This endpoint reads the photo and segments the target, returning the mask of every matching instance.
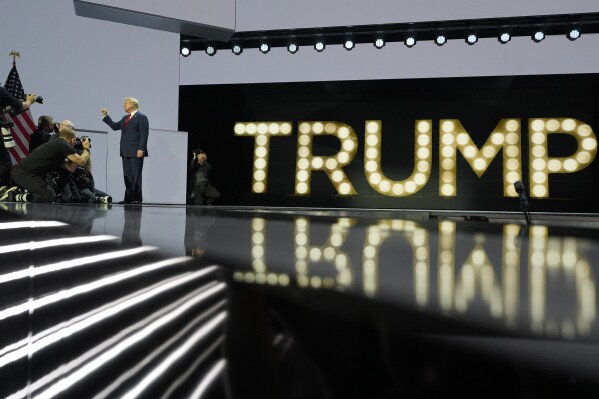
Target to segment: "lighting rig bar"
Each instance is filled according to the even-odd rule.
[[[471,35],[476,35],[476,38],[497,38],[506,33],[511,37],[528,36],[534,38],[536,32],[543,32],[544,36],[553,35],[569,35],[574,28],[578,31],[578,36],[569,40],[575,40],[582,34],[599,33],[599,13],[583,13],[581,14],[561,14],[537,16],[441,21],[369,25],[342,26],[332,27],[238,32],[232,35],[229,41],[223,42],[189,36],[181,35],[181,49],[186,48],[190,51],[207,51],[211,56],[218,50],[232,50],[235,45],[242,50],[254,48],[258,49],[266,43],[269,48],[278,47],[286,47],[293,43],[298,47],[313,47],[317,41],[321,41],[326,45],[343,45],[348,39],[356,43],[374,43],[378,39],[383,39],[382,43],[395,42],[405,42],[408,37],[414,38],[414,43],[410,47],[421,41],[435,41],[440,34],[448,40],[466,40]]]

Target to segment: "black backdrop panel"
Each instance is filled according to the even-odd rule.
[[[457,159],[457,196],[449,198],[439,196],[439,119],[458,119],[480,149],[501,119],[518,117],[522,123],[522,173],[524,185],[528,186],[528,119],[533,118],[573,118],[588,124],[596,131],[597,125],[599,74],[537,76],[452,78],[434,79],[293,83],[180,86],[180,130],[189,132],[189,149],[203,148],[214,168],[213,183],[222,194],[219,204],[234,205],[389,208],[454,210],[519,211],[519,199],[503,196],[503,180],[502,153],[498,155],[479,179],[459,153]],[[311,192],[309,196],[294,195],[298,123],[302,121],[337,121],[352,126],[358,137],[358,151],[352,162],[343,169],[359,194],[352,196],[340,196],[323,171],[312,172]],[[406,179],[413,169],[415,120],[433,120],[433,170],[426,187],[409,197],[391,197],[378,193],[368,184],[364,170],[364,143],[365,121],[382,120],[382,169],[387,177],[398,180]],[[531,198],[531,211],[595,213],[599,210],[597,166],[596,158],[588,167],[575,173],[549,175],[550,198]],[[271,137],[267,193],[257,194],[251,192],[254,149],[254,138],[235,136],[233,128],[236,122],[263,122],[267,121],[292,121],[293,129],[291,137]],[[567,135],[559,134],[549,136],[549,157],[569,156],[576,151],[576,140]],[[340,150],[340,141],[334,137],[314,136],[313,155],[334,155]]]

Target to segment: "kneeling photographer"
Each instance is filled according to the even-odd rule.
[[[77,139],[74,130],[68,128],[61,131],[58,138],[41,145],[36,149],[26,158],[13,168],[12,173],[12,177],[14,182],[23,189],[34,195],[34,202],[52,202],[56,201],[57,194],[55,190],[46,183],[46,174],[56,171],[60,166],[72,173],[76,170],[77,166],[85,166],[89,164],[90,160],[90,143],[89,139],[82,141],[83,150],[81,155],[78,155],[74,147]]]
[[[77,166],[72,176],[72,179],[76,195],[73,196],[73,200],[78,202],[97,203],[101,203],[108,204],[112,203],[112,197],[106,193],[96,188],[94,179],[92,173],[92,165],[91,161],[85,166]],[[84,150],[82,143],[86,140],[91,143],[89,136],[82,136],[81,139],[77,139],[74,147],[78,154],[82,154]]]

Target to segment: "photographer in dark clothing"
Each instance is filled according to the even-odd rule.
[[[89,140],[82,140],[83,152],[79,156],[73,146],[76,141],[75,131],[71,129],[65,129],[60,132],[59,139],[49,141],[39,147],[26,158],[13,168],[12,175],[14,182],[22,188],[35,195],[35,202],[55,202],[57,194],[46,182],[46,175],[61,167],[73,173],[78,166],[85,166],[89,164],[90,160],[90,144]]]
[[[213,169],[208,161],[206,152],[200,149],[198,149],[193,151],[193,158],[190,163],[190,171],[191,189],[190,202],[195,205],[212,205],[213,202],[220,197],[220,193],[211,184],[211,177]]]
[[[35,101],[37,97],[35,94],[26,95],[26,101],[21,101],[9,93],[4,87],[0,86],[0,111],[3,114],[7,112],[6,107],[11,107],[13,112],[21,112],[27,110]],[[5,146],[3,140],[0,140],[0,187],[6,186],[10,185],[10,170],[12,167],[12,163],[10,155]],[[0,121],[5,122],[3,115]]]
[[[38,118],[38,123],[37,130],[31,134],[29,144],[29,153],[33,152],[36,148],[50,140],[54,133],[54,121],[52,117],[47,115],[43,115]]]

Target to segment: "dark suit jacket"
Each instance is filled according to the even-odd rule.
[[[123,128],[127,115],[125,115],[119,122],[113,122],[110,116],[103,117],[103,121],[114,130],[118,130],[121,129],[120,152],[121,157],[137,157],[137,150],[144,150],[144,157],[148,157],[147,145],[149,130],[148,118],[143,114],[138,111],[133,116],[125,128]]]

